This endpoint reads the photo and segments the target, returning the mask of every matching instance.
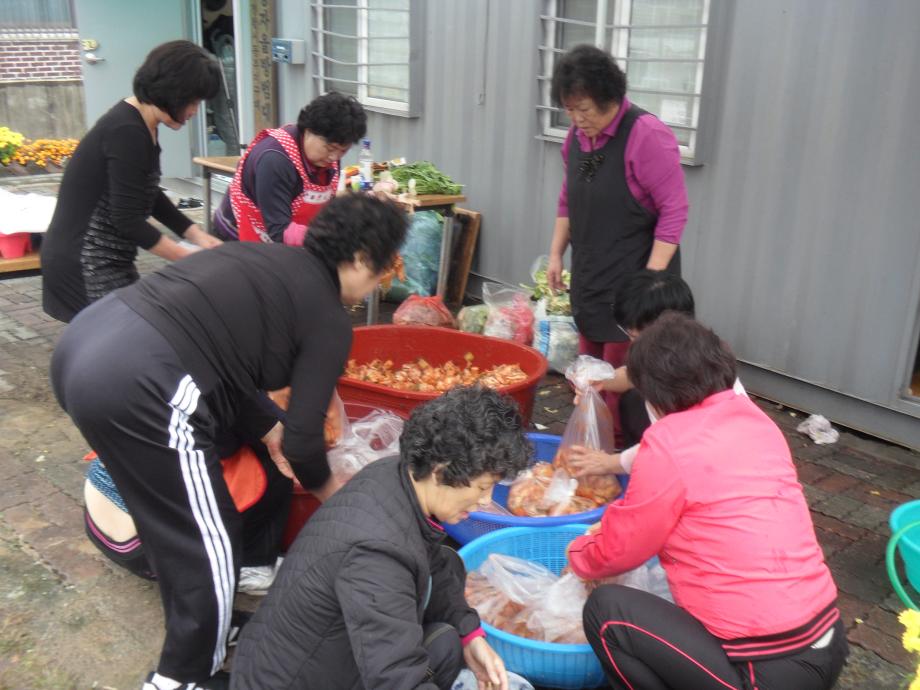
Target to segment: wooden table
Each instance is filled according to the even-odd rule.
[[[446,301],[446,294],[447,282],[450,265],[454,212],[454,205],[465,201],[466,197],[462,195],[419,195],[413,199],[400,194],[399,201],[414,211],[419,210],[427,210],[441,212],[444,218],[439,263],[436,294]],[[380,293],[379,287],[368,301],[367,324],[372,325],[378,321]]]
[[[204,186],[204,230],[209,233],[211,232],[211,177],[214,171],[229,174],[231,177],[235,172],[240,156],[198,156],[193,158],[193,163],[197,164],[202,166]]]
[[[0,273],[17,272],[22,271],[35,270],[40,268],[40,256],[38,250],[34,250],[21,257],[15,258],[4,258],[0,259]]]

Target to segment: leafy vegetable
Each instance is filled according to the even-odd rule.
[[[546,309],[548,315],[572,315],[571,304],[568,292],[553,293],[549,286],[545,266],[534,271],[533,276],[535,284],[531,286],[521,284],[521,286],[530,291],[534,300],[546,299]],[[571,273],[567,270],[563,270],[562,277],[564,285],[568,288],[571,282]]]
[[[410,164],[397,167],[391,169],[392,176],[400,185],[400,189],[406,189],[410,179],[416,179],[416,193],[420,195],[433,194],[441,194],[456,195],[462,193],[462,185],[458,185],[449,177],[437,169],[430,161],[417,161]]]

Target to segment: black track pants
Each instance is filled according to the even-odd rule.
[[[157,331],[122,302],[109,296],[87,308],[64,332],[52,358],[52,382],[56,396],[110,472],[131,513],[160,588],[165,617],[165,640],[157,670],[160,674],[184,682],[205,680],[223,665],[241,551],[242,524],[222,477],[220,460],[213,440],[217,435],[217,424],[194,380],[184,370],[174,350]]]
[[[591,594],[584,609],[584,624],[587,637],[603,666],[612,687],[622,690],[825,690],[832,687],[841,670],[847,654],[847,645],[842,622],[838,620],[829,643],[825,640],[796,654],[766,661],[734,663],[728,659],[717,638],[710,634],[699,621],[683,609],[659,597],[631,588],[615,585],[601,586]]]

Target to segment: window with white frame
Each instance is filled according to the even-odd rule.
[[[544,136],[563,139],[570,124],[562,109],[554,107],[550,99],[551,77],[556,58],[576,45],[589,43],[610,52],[627,75],[629,101],[656,115],[673,130],[680,146],[682,157],[689,162],[695,159],[710,7],[710,0],[544,0],[544,12],[541,16],[543,38],[539,48],[541,60],[540,89],[541,101],[538,105]]]
[[[413,116],[419,114],[422,21],[421,17],[422,7],[419,0],[331,0],[311,2],[312,14],[314,77],[319,93],[337,91],[353,95],[366,107]]]

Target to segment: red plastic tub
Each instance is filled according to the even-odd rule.
[[[483,369],[502,364],[519,364],[527,376],[526,380],[515,385],[501,388],[501,392],[511,396],[518,402],[525,425],[530,423],[537,384],[547,371],[547,361],[537,350],[506,340],[437,327],[377,325],[355,328],[350,358],[365,364],[375,359],[392,360],[396,367],[423,358],[433,365],[441,365],[448,361],[464,366],[466,353],[474,354],[473,364]],[[358,381],[342,377],[339,381],[338,390],[343,400],[352,401],[407,414],[416,406],[439,395],[434,393],[395,390],[381,385]]]
[[[301,528],[312,515],[321,505],[320,501],[311,493],[307,491],[295,480],[289,513],[282,539],[282,551],[287,551],[297,536]],[[389,409],[379,405],[370,406],[359,403],[344,401],[347,418],[351,421],[357,421],[363,419],[377,409]],[[401,418],[406,419],[408,415],[398,410],[390,410]]]
[[[30,233],[20,233],[4,234],[0,233],[0,257],[7,259],[18,258],[25,256],[31,249]]]

